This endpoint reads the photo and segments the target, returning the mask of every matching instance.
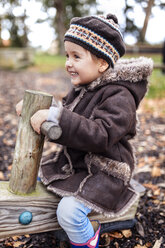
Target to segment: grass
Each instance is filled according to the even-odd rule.
[[[35,60],[34,64],[33,69],[39,71],[43,73],[47,73],[57,69],[62,68],[64,69],[65,61],[65,56],[53,55],[45,54],[41,53],[37,53],[35,56]],[[165,74],[163,74],[161,70],[157,69],[154,69],[149,81],[150,81],[150,85],[148,93],[146,97],[150,99],[163,98],[165,98]],[[149,57],[153,59],[154,63],[161,63],[162,60],[161,55],[157,54],[131,54],[131,55],[124,56],[128,58],[133,57],[137,57],[142,56]]]
[[[150,78],[150,84],[148,94],[147,93],[147,98],[165,98],[165,74],[163,74],[161,70],[155,69],[152,74]]]
[[[36,53],[34,61],[34,67],[37,71],[38,70],[43,73],[47,73],[60,68],[64,68],[65,62],[65,56],[54,55],[50,55],[45,53]]]

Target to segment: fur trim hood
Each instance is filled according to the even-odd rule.
[[[109,69],[103,74],[104,75],[93,82],[89,85],[88,84],[88,89],[91,90],[95,89],[97,87],[110,83],[115,83],[119,81],[126,82],[136,83],[143,80],[147,80],[150,75],[151,75],[153,68],[153,62],[151,58],[141,57],[137,58],[125,59],[119,59],[117,63],[115,65],[114,69],[112,68]]]

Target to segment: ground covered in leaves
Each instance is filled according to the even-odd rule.
[[[136,149],[137,159],[137,166],[134,177],[142,184],[146,187],[146,191],[140,202],[136,216],[137,224],[130,230],[116,230],[115,232],[102,234],[100,242],[100,247],[129,248],[147,248],[145,247],[161,248],[165,247],[165,108],[165,100],[144,100],[138,112],[140,123],[139,133],[133,143]],[[47,74],[42,74],[31,71],[21,71],[13,72],[0,70],[0,180],[9,180],[18,124],[18,118],[15,112],[15,106],[18,101],[23,98],[25,89],[31,89],[49,92],[59,98],[63,97],[68,91],[70,87],[69,80],[63,71],[57,71]],[[67,242],[60,243],[54,232],[28,235],[18,237],[16,236],[0,240],[0,247],[26,247],[41,248],[62,247],[67,246]],[[47,144],[44,149],[45,156],[54,149]]]

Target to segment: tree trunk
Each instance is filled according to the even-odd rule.
[[[66,30],[65,27],[65,10],[64,1],[58,0],[56,1],[55,2],[55,6],[54,6],[56,9],[56,13],[55,22],[56,30],[58,37],[57,36],[59,48],[59,53],[60,55],[64,55],[65,54],[64,47],[64,35]]]
[[[1,35],[2,31],[2,24],[1,23],[2,21],[0,17],[0,47],[2,47],[2,39]]]
[[[142,30],[141,31],[140,37],[140,41],[143,42],[145,41],[145,37],[148,24],[150,15],[151,15],[151,11],[154,3],[154,0],[149,0],[147,9],[146,10],[146,14]]]
[[[22,111],[18,129],[18,131],[12,168],[10,182],[9,187],[11,191],[17,194],[25,194],[30,193],[35,190],[39,166],[43,148],[44,140],[44,135],[38,135],[32,128],[30,124],[30,119],[33,114],[40,109],[47,109],[51,105],[52,97],[51,95],[40,92],[31,91],[27,90],[25,93],[24,98]]]

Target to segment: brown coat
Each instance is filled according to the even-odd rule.
[[[41,179],[48,189],[61,196],[65,196],[72,195],[83,202],[94,210],[110,217],[115,217],[125,213],[138,197],[137,193],[133,190],[129,184],[135,164],[134,155],[129,140],[135,136],[136,132],[136,110],[141,100],[144,96],[147,90],[147,79],[152,70],[152,60],[143,57],[142,58],[127,60],[120,60],[116,65],[114,69],[110,69],[100,78],[86,86],[72,89],[68,95],[64,98],[64,105],[59,124],[62,130],[62,134],[60,138],[54,142],[62,145],[55,157],[42,164],[41,169]]]

